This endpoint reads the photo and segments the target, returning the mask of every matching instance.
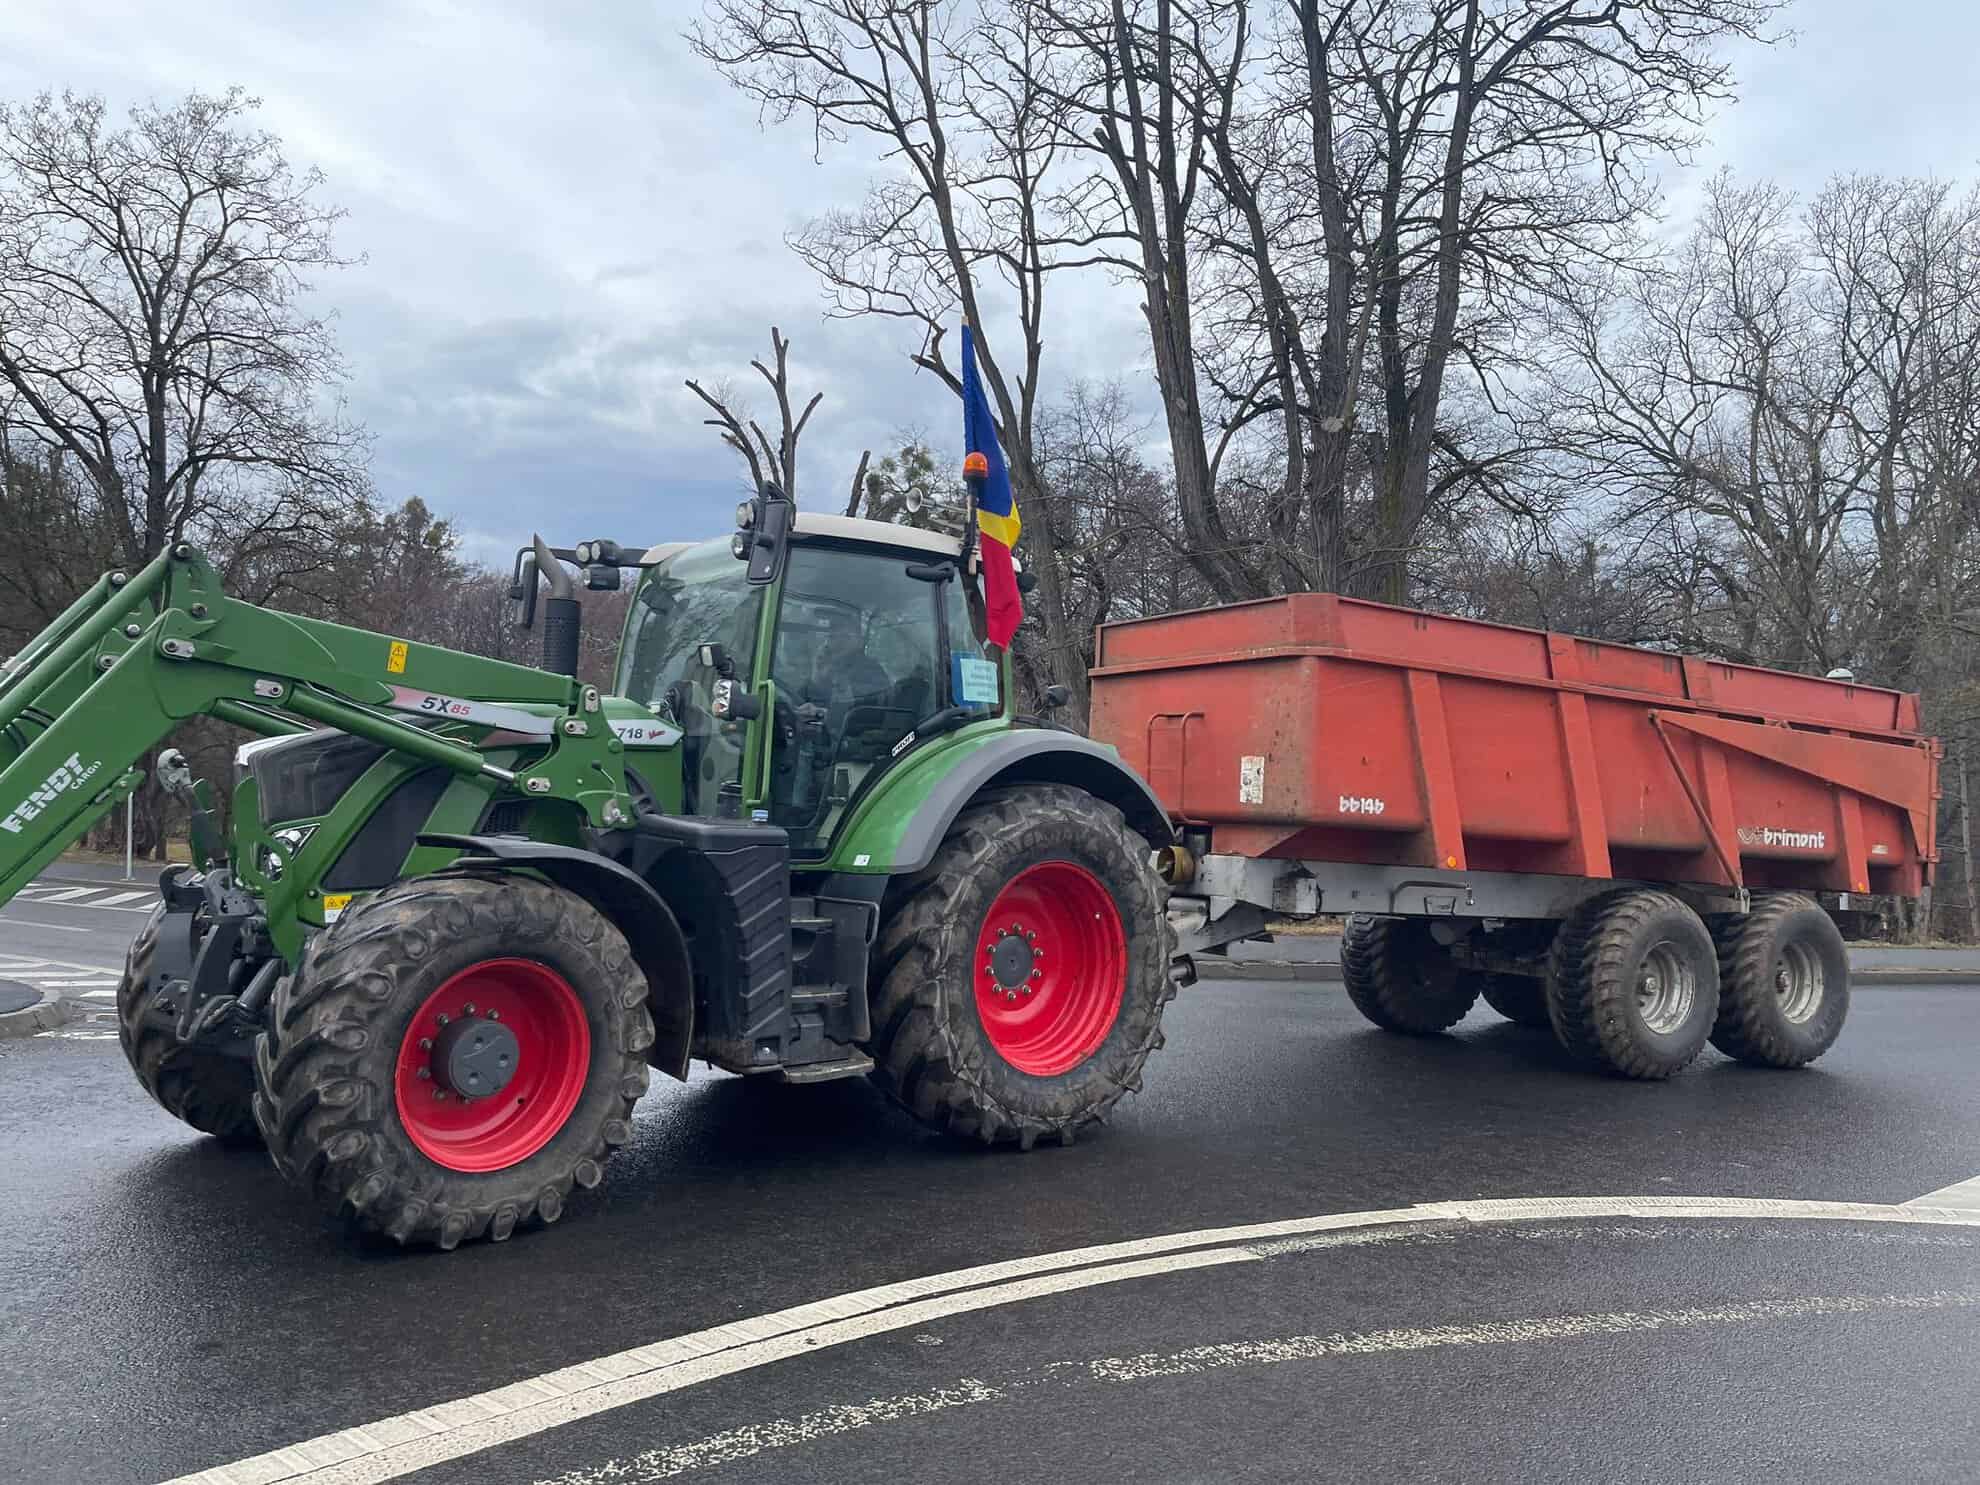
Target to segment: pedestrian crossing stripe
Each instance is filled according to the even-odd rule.
[[[22,888],[16,895],[16,901],[40,907],[53,906],[96,909],[130,913],[150,913],[159,899],[153,889],[132,889],[122,883],[106,884],[102,886],[40,883]]]

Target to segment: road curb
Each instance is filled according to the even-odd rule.
[[[1224,960],[1212,955],[1197,955],[1196,960],[1199,978],[1207,980],[1330,983],[1340,983],[1341,971],[1338,963],[1302,963]],[[1980,989],[1980,973],[1970,970],[1940,970],[1904,968],[1854,970],[1850,978],[1853,989],[1931,986]]]
[[[28,1038],[44,1031],[55,1029],[74,1019],[78,1008],[75,1003],[58,996],[45,995],[38,1003],[14,1012],[0,1013],[0,1040]]]

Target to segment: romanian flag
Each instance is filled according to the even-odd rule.
[[[987,468],[977,487],[978,548],[986,613],[986,637],[993,644],[1006,649],[1023,618],[1022,602],[1016,582],[1012,553],[1021,529],[1008,472],[997,438],[995,423],[978,374],[972,328],[966,323],[962,328],[962,392],[967,470],[979,454]]]

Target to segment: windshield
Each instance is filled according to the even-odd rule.
[[[618,693],[674,720],[682,729],[683,809],[692,816],[733,816],[740,810],[740,772],[745,740],[742,725],[715,719],[708,708],[716,675],[700,663],[700,646],[713,643],[725,649],[735,676],[747,683],[753,664],[762,590],[747,585],[745,565],[734,559],[728,539],[717,539],[676,552],[648,574],[635,595],[616,687]]]
[[[760,590],[747,586],[743,565],[736,560],[726,539],[717,539],[679,551],[654,568],[637,590],[630,625],[620,661],[616,693],[653,708],[662,704],[670,687],[689,678],[690,669],[697,669],[697,648],[704,643],[720,643],[734,661],[737,675],[748,678],[754,651]]]

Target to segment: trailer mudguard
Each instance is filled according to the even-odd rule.
[[[1120,809],[1130,825],[1156,849],[1173,843],[1175,837],[1167,813],[1150,787],[1121,761],[1114,749],[1072,733],[1046,728],[1022,728],[987,734],[973,749],[949,766],[905,823],[895,849],[892,871],[900,875],[924,869],[933,859],[945,835],[963,809],[985,789],[1020,783],[1054,783],[1074,786]]]
[[[684,1082],[687,1076],[693,1030],[694,980],[686,939],[671,909],[648,883],[619,863],[586,850],[537,842],[520,837],[421,834],[417,844],[460,851],[456,869],[488,865],[536,871],[555,884],[586,898],[623,932],[647,981],[656,1039],[648,1058],[653,1067]]]

